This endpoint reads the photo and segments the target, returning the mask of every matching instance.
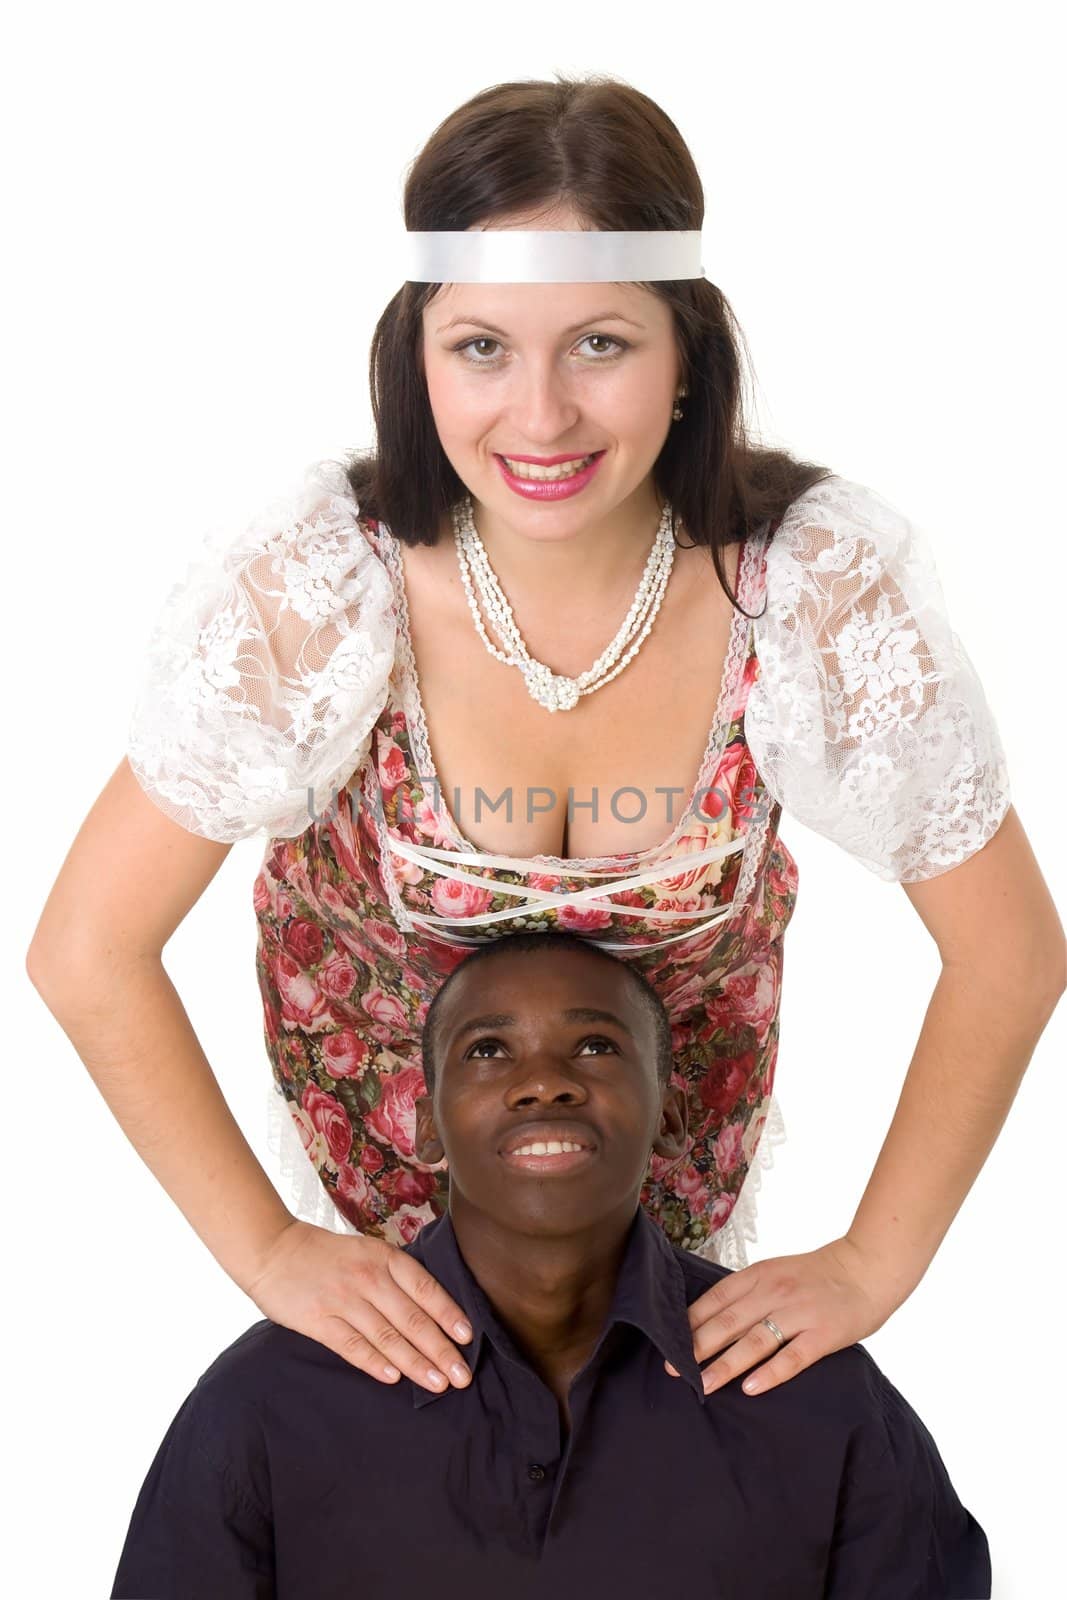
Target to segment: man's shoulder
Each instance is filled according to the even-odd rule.
[[[199,1379],[197,1389],[213,1400],[218,1396],[231,1403],[259,1406],[266,1397],[275,1398],[280,1394],[296,1395],[303,1389],[345,1380],[365,1382],[368,1392],[393,1387],[381,1384],[317,1340],[264,1318],[253,1324],[217,1355]]]

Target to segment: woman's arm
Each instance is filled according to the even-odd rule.
[[[958,867],[929,880],[900,885],[939,948],[942,966],[888,1134],[846,1237],[899,1284],[904,1299],[921,1279],[983,1165],[1001,1129],[1039,1039],[1067,985],[1067,949],[1063,927],[1014,806],[1010,807],[992,841]]]
[[[806,1254],[762,1260],[723,1279],[688,1307],[697,1362],[718,1355],[703,1373],[706,1393],[756,1366],[742,1387],[755,1395],[789,1380],[819,1359],[875,1332],[916,1288],[993,1146],[1041,1035],[1067,985],[1065,932],[1013,806],[992,839],[960,865],[932,879],[901,885],[940,948],[942,966],[893,1120],[852,1223],[844,1236]],[[782,1347],[763,1319],[771,1318],[786,1340]]]
[[[27,973],[71,1042],[132,1145],[226,1272],[243,1290],[256,1280],[271,1245],[294,1219],[251,1150],[229,1108],[180,999],[162,964],[163,947],[218,871],[232,846],[193,835],[169,819],[144,795],[124,758],[83,823],[47,900],[27,956]]]
[[[191,833],[154,806],[124,758],[85,820],[46,904],[26,960],[30,977],[73,1044],[131,1143],[222,1267],[270,1319],[318,1341],[381,1382],[393,1382],[405,1375],[434,1393],[471,1377],[446,1329],[462,1342],[472,1338],[462,1307],[414,1257],[380,1239],[336,1234],[298,1220],[283,1204],[232,1115],[161,960],[164,945],[220,867],[230,846]]]

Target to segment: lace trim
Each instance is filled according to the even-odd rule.
[[[767,1117],[756,1151],[737,1201],[726,1223],[693,1253],[734,1270],[741,1270],[750,1265],[745,1242],[757,1244],[757,1198],[764,1173],[774,1166],[774,1149],[786,1141],[787,1133],[783,1117],[776,1096],[772,1093],[769,1102]]]
[[[273,1080],[269,1078],[265,1105],[267,1142],[270,1153],[276,1158],[283,1186],[283,1199],[297,1218],[339,1233],[359,1233],[342,1215],[330,1197],[305,1149],[298,1133],[286,1099]]]
[[[760,674],[749,692],[745,728],[753,761],[771,793],[792,817],[838,844],[882,880],[906,883],[935,877],[973,854],[994,835],[1011,803],[1009,779],[999,733],[974,666],[950,624],[934,559],[926,535],[885,500],[860,484],[836,476],[817,484],[793,502],[767,552],[767,608],[755,625]]]
[[[230,530],[212,531],[157,615],[148,642],[126,742],[129,765],[152,802],[188,831],[230,844],[264,829],[269,837],[298,837],[331,803],[366,755],[373,726],[387,698],[397,625],[389,574],[358,526],[358,509],[340,464],[326,460],[306,468],[302,488],[262,510],[236,538]]]

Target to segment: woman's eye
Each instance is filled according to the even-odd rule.
[[[613,1050],[616,1048],[614,1042],[602,1036],[599,1036],[583,1041],[583,1047],[592,1044],[600,1044],[607,1045],[609,1049]]]
[[[478,1041],[474,1044],[468,1052],[468,1056],[474,1056],[477,1051],[481,1050],[483,1046],[491,1046],[495,1048],[499,1046],[500,1041],[486,1038]]]
[[[594,333],[583,338],[579,343],[595,341],[612,346],[617,354],[605,354],[594,351],[594,360],[602,362],[615,359],[629,348],[626,342],[613,337]],[[497,345],[498,341],[487,336],[472,338],[453,348],[456,354],[461,354],[477,346]],[[464,358],[469,364],[491,366],[497,364],[497,358],[483,359],[464,354]]]

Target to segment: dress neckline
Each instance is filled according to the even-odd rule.
[[[679,822],[665,841],[636,851],[603,856],[565,857],[542,853],[521,857],[487,851],[473,843],[461,832],[447,804],[431,750],[418,673],[412,644],[401,545],[384,522],[379,521],[384,559],[393,582],[398,614],[396,661],[400,671],[399,696],[405,713],[418,773],[429,780],[438,799],[435,809],[460,850],[474,855],[515,862],[516,871],[535,863],[566,873],[567,869],[596,868],[647,860],[671,849],[688,825],[692,825],[691,812],[695,798],[706,779],[720,764],[740,677],[748,652],[752,623],[737,606],[732,607],[731,626],[713,718],[701,761]],[[735,582],[738,601],[748,610],[748,596],[765,529],[761,527],[743,540]]]

